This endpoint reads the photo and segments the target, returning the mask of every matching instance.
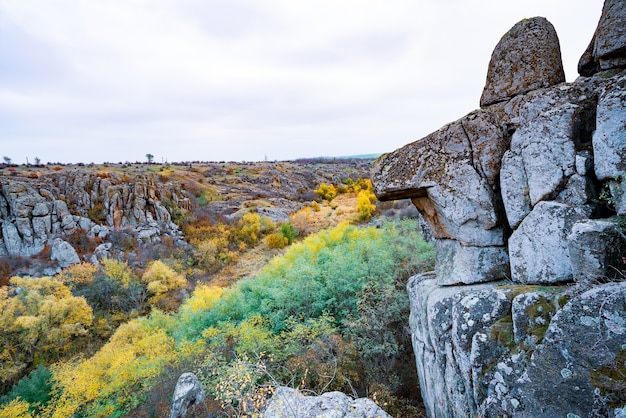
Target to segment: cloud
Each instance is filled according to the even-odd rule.
[[[494,0],[390,0],[384,4],[371,0],[240,1],[236,0],[120,0],[98,1],[66,0],[6,0],[0,4],[0,148],[16,161],[35,153],[45,161],[112,161],[142,159],[146,152],[171,160],[232,160],[277,159],[390,151],[424,135],[477,107],[491,52],[502,35],[519,19],[542,14],[552,21],[560,36],[568,80],[576,77],[576,62],[590,40],[601,11],[602,1],[565,0],[507,3]]]

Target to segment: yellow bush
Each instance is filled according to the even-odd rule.
[[[315,193],[321,197],[321,198],[330,202],[331,201],[336,197],[337,193],[335,186],[331,184],[329,185],[325,183],[321,183],[318,189],[314,190],[314,194]]]
[[[274,249],[278,248],[279,249],[283,248],[287,245],[288,241],[288,238],[284,237],[280,234],[269,234],[265,239],[265,245],[270,249]]]
[[[126,262],[124,262],[112,259],[102,259],[101,262],[103,271],[106,276],[117,281],[125,287],[128,287],[132,281],[136,280],[135,274],[133,272]]]
[[[0,418],[30,418],[33,416],[29,411],[29,403],[23,401],[18,398],[0,407]]]
[[[369,220],[376,209],[376,205],[373,203],[377,200],[374,194],[371,190],[365,189],[359,192],[357,198],[357,207],[359,215],[358,216],[360,220]]]
[[[200,311],[207,311],[212,308],[217,301],[223,295],[223,289],[217,286],[199,285],[195,289],[191,298],[183,305],[183,309],[189,310],[192,313]]]
[[[322,209],[321,208],[318,202],[314,201],[311,204],[311,206],[314,212],[318,212]]]
[[[89,283],[93,281],[94,275],[98,269],[96,265],[86,262],[81,262],[83,263],[73,265],[67,268],[62,271],[61,276],[62,280],[67,283]]]
[[[154,304],[164,297],[167,292],[178,289],[183,288],[187,285],[187,281],[183,275],[178,273],[160,260],[157,260],[150,263],[147,268],[142,277],[142,281],[147,285],[147,289],[151,296],[150,301]]]

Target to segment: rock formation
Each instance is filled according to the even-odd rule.
[[[205,399],[204,389],[196,376],[192,373],[183,373],[179,378],[177,382],[173,396],[172,403],[170,410],[169,418],[184,418],[188,416],[188,411],[193,408],[203,404]],[[205,405],[203,409],[207,409]]]
[[[303,417],[354,418],[392,418],[389,415],[371,400],[366,398],[361,398],[355,400],[340,392],[331,392],[325,393],[319,396],[305,396],[300,391],[286,387],[278,387],[269,403],[262,414],[263,418]]]
[[[41,253],[47,245],[51,245],[51,260],[57,263],[46,274],[53,274],[60,269],[81,261],[73,247],[67,241],[72,234],[77,233],[103,241],[111,240],[115,232],[123,231],[138,242],[149,243],[160,242],[165,235],[180,243],[183,235],[172,221],[166,204],[185,206],[184,194],[170,185],[158,184],[153,177],[146,176],[134,178],[125,177],[113,172],[100,174],[87,170],[76,169],[41,176],[37,179],[0,177],[0,221],[1,225],[0,248],[0,257],[29,257]],[[105,248],[111,250],[111,245]]]
[[[371,175],[379,200],[410,198],[433,231],[438,251],[435,274],[413,277],[408,284],[411,303],[410,325],[423,397],[430,417],[504,416],[527,417],[626,416],[626,236],[624,232],[626,209],[626,25],[626,2],[607,0],[590,50],[581,59],[581,76],[574,83],[564,83],[558,40],[551,24],[542,18],[527,19],[515,25],[501,40],[492,55],[480,109],[415,142],[378,159]]]

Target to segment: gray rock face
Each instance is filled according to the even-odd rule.
[[[558,48],[558,41],[547,21],[535,19],[520,22],[503,38],[493,55],[480,109],[415,142],[378,159],[371,176],[379,200],[409,197],[434,232],[437,249],[435,273],[411,278],[408,287],[411,305],[410,325],[421,390],[430,417],[591,417],[620,416],[626,413],[626,313],[626,221],[626,71],[609,70],[589,78],[581,77],[573,83],[561,83],[560,55],[544,44]],[[607,0],[600,26],[622,21],[617,27],[599,29],[593,43],[609,55],[593,55],[600,69],[621,65],[626,2]]]
[[[294,389],[286,387],[278,387],[262,415],[265,418],[304,417],[345,418],[383,418],[392,417],[370,400],[365,398],[355,400],[340,392],[331,392],[316,396],[306,396]]]
[[[513,233],[509,240],[509,252],[511,268],[511,277],[514,282],[531,284],[564,282],[572,280],[572,269],[568,244],[568,237],[574,224],[578,221],[586,219],[589,213],[582,207],[572,208],[564,204],[553,202],[540,202]]]
[[[620,82],[604,91],[599,100],[596,121],[596,130],[593,136],[594,167],[596,175],[600,181],[626,175],[626,79],[622,78]]]
[[[171,217],[163,202],[185,202],[173,185],[158,185],[151,177],[122,178],[113,173],[106,177],[87,170],[73,170],[46,175],[37,179],[0,177],[0,220],[1,226],[0,256],[27,257],[39,254],[48,244],[57,245],[58,249],[53,260],[59,261],[60,267],[76,262],[68,248],[67,237],[79,231],[86,234],[88,238],[108,239],[112,230],[123,229],[124,233],[143,243],[159,243],[163,236],[168,236],[181,243],[182,234],[176,225],[171,222]],[[61,248],[54,238],[59,238],[66,243]]]
[[[626,301],[626,282],[608,283],[568,299],[566,287],[525,286],[503,283],[498,285],[484,284],[441,288],[432,277],[416,276],[410,280],[408,287],[411,303],[410,322],[422,394],[430,417],[502,416],[531,417],[565,416],[569,413],[584,417],[600,410],[600,416],[612,416],[613,408],[603,398],[625,402],[620,384],[610,377],[623,368],[624,345],[626,341],[626,315],[623,308]]]
[[[203,388],[197,377],[192,373],[184,373],[179,378],[176,385],[172,400],[169,418],[185,418],[190,408],[204,403],[205,396]]]
[[[65,241],[59,238],[55,238],[52,242],[51,255],[51,261],[57,261],[60,267],[63,268],[69,267],[71,265],[80,263],[80,259],[78,255],[72,245]]]
[[[480,106],[485,106],[505,100],[517,95],[541,88],[552,86],[565,81],[558,37],[551,23],[541,16],[530,19],[526,19],[519,22],[504,35],[494,50],[489,65],[486,84],[480,102]]]
[[[591,76],[599,71],[622,67],[626,67],[626,13],[623,0],[605,0],[601,17],[598,26],[591,42],[581,58],[578,65],[579,74],[586,76]]]

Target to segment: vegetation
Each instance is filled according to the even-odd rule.
[[[190,246],[149,253],[118,230],[106,238],[117,248],[154,259],[139,262],[137,257],[102,259],[98,265],[83,263],[72,266],[53,277],[12,277],[0,286],[0,324],[5,342],[0,351],[0,417],[166,416],[174,383],[182,371],[194,371],[200,378],[208,395],[206,408],[213,413],[238,417],[264,405],[276,385],[287,385],[319,393],[332,390],[377,398],[393,414],[411,415],[419,398],[416,372],[402,365],[412,360],[404,322],[408,314],[408,302],[404,287],[408,276],[432,268],[434,249],[420,239],[416,220],[384,222],[378,227],[354,225],[378,214],[370,181],[346,179],[337,185],[321,183],[315,193],[297,192],[312,199],[280,223],[262,215],[263,199],[248,201],[230,221],[210,215],[211,206],[220,199],[212,187],[189,179],[183,188],[194,197],[191,208],[165,202],[174,220],[179,224]],[[69,240],[86,256],[100,241],[74,234]],[[104,211],[96,203],[87,214],[100,221]],[[255,264],[277,256],[263,268],[244,269],[240,264]],[[170,168],[160,172],[170,180],[179,172]],[[248,173],[234,170],[227,176],[244,177]],[[229,281],[220,281],[218,276],[229,276]],[[99,175],[110,176],[105,169]]]

